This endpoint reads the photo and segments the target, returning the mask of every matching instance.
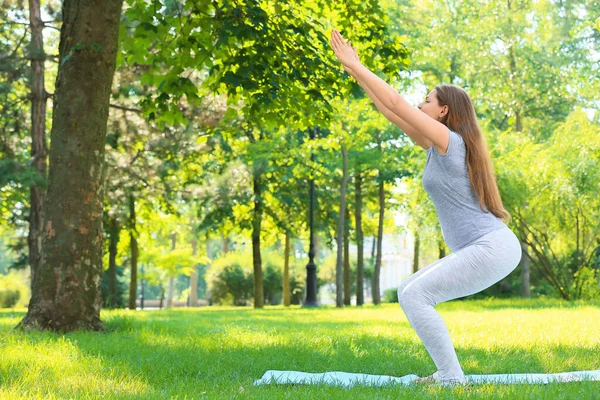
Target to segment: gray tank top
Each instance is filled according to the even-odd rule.
[[[433,144],[426,150],[427,158],[422,180],[423,187],[433,201],[440,223],[443,236],[446,243],[453,253],[471,244],[484,235],[507,226],[503,221],[490,212],[484,207],[485,212],[480,208],[478,199],[471,186],[466,161],[466,148],[462,137],[456,132],[449,130],[450,134],[449,146],[445,155],[440,154]]]

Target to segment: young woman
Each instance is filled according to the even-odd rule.
[[[339,32],[332,30],[331,46],[347,72],[355,78],[385,117],[396,125],[426,151],[427,158],[422,180],[423,186],[433,201],[440,223],[444,239],[452,253],[415,273],[402,282],[397,292],[401,307],[435,363],[437,371],[428,377],[417,379],[417,383],[429,382],[447,385],[466,383],[466,377],[460,365],[445,322],[433,307],[439,303],[478,293],[509,275],[519,264],[522,253],[519,240],[507,226],[510,216],[503,206],[484,138],[478,124],[473,105],[465,90],[453,85],[437,85],[416,110],[390,86],[361,64],[356,51],[344,40]]]

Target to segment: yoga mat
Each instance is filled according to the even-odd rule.
[[[295,371],[267,370],[261,379],[255,380],[254,385],[277,384],[318,384],[322,383],[339,386],[350,387],[357,385],[376,386],[399,385],[411,385],[419,376],[411,374],[400,377],[354,373],[338,372],[310,373]],[[592,370],[588,371],[577,371],[548,374],[538,373],[510,374],[472,375],[467,375],[467,384],[493,383],[500,384],[544,384],[555,382],[600,381],[600,370]]]

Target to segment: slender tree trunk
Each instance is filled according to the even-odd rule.
[[[522,250],[521,267],[521,279],[520,296],[523,298],[531,298],[530,287],[530,260],[527,255],[528,251],[528,245],[524,241],[520,240]],[[521,229],[521,237],[524,237],[525,233]]]
[[[30,87],[32,104],[31,113],[31,132],[32,142],[31,155],[33,159],[33,166],[39,173],[39,182],[44,184],[30,185],[29,233],[28,238],[29,261],[31,274],[31,289],[41,259],[45,193],[47,182],[47,151],[45,127],[47,94],[44,81],[45,75],[45,55],[43,47],[43,26],[40,9],[40,0],[29,0],[31,39],[30,45],[31,73]]]
[[[371,252],[369,262],[370,267],[374,268],[376,261],[375,262],[376,257],[377,239],[376,235],[373,235],[373,238],[371,244]],[[366,290],[367,290],[367,296],[371,296],[371,300],[373,297],[372,291],[373,287],[373,281],[371,277],[371,282],[368,282]]]
[[[161,281],[160,287],[161,293],[160,291],[159,308],[161,311],[163,308],[164,301],[165,297],[164,283],[162,282]]]
[[[373,237],[373,239],[371,249],[370,261],[371,265],[374,265],[374,263],[376,252],[377,237]]]
[[[229,251],[229,240],[228,236],[224,235],[222,235],[222,251],[223,255],[226,255]]]
[[[378,196],[379,198],[379,217],[377,239],[377,253],[373,277],[373,304],[378,305],[380,304],[380,273],[382,261],[382,251],[383,229],[385,205],[385,197],[384,184],[382,180],[379,184]]]
[[[172,273],[170,273],[168,280],[166,309],[167,308],[172,308],[173,304],[174,288],[174,277]],[[175,232],[171,234],[172,245],[171,249],[173,252],[176,248],[176,241],[177,235]]]
[[[290,247],[290,232],[286,230],[285,235],[284,261],[283,280],[283,300],[284,306],[289,307],[291,304],[291,297],[289,277],[289,269]]]
[[[171,275],[168,278],[167,288],[166,299],[166,308],[172,308],[173,305],[174,279]]]
[[[198,264],[195,264],[190,275],[190,294],[189,307],[197,307],[198,293]],[[195,238],[191,242],[193,251],[193,255],[196,256],[198,252],[198,242]]]
[[[343,267],[344,279],[344,305],[351,305],[351,291],[350,268],[349,239],[349,226],[350,214],[349,209],[350,208],[346,207],[345,217],[344,240],[344,263]]]
[[[516,63],[515,46],[508,46],[508,55],[510,78],[510,82],[512,97],[514,99],[518,99],[519,95],[521,94],[522,90],[517,79],[520,73]],[[522,104],[518,101],[514,101],[511,107],[515,115],[515,128],[516,132],[523,132],[522,115]],[[499,282],[498,285],[502,291],[505,290],[510,290],[511,286],[510,281],[510,275]],[[508,26],[512,26],[512,17],[511,0],[507,0],[507,8]],[[517,40],[513,37],[510,37],[509,40]],[[529,289],[529,282],[527,282],[527,286]],[[523,286],[523,282],[521,282],[521,287]]]
[[[355,217],[357,248],[357,277],[356,300],[356,305],[361,307],[364,303],[364,241],[362,229],[362,198],[361,185],[362,177],[360,171],[357,171],[355,177]]]
[[[132,193],[129,197],[129,202],[130,220],[129,224],[131,259],[130,263],[131,271],[129,291],[128,308],[131,310],[136,310],[137,288],[137,266],[139,253],[137,239],[138,235],[137,231],[135,207],[135,199]]]
[[[438,240],[438,258],[441,259],[445,257],[446,255],[446,250],[444,241],[442,237],[441,236]]]
[[[106,0],[101,2],[88,0],[63,0],[62,23],[59,50],[59,70],[55,87],[50,153],[49,184],[43,208],[45,215],[42,240],[41,258],[36,271],[27,315],[19,325],[23,328],[68,331],[79,329],[102,330],[103,325],[100,319],[103,239],[104,153],[111,86],[115,67],[122,0]]]
[[[336,262],[336,307],[343,307],[343,242],[344,226],[346,202],[346,189],[348,178],[348,165],[346,148],[344,143],[342,143],[341,149],[343,161],[343,174],[340,192],[340,210],[339,214],[336,238],[337,251]]]
[[[253,259],[254,281],[254,308],[262,308],[264,305],[264,291],[262,270],[261,247],[260,240],[262,217],[263,212],[262,209],[261,187],[262,183],[257,173],[253,180],[254,203],[253,220],[252,242],[253,250]]]
[[[119,241],[120,225],[116,216],[110,216],[109,236],[109,266],[107,272],[109,292],[108,303],[108,308],[115,308],[121,305],[121,301],[119,301],[119,295],[117,291],[117,281],[116,264],[117,248]]]
[[[210,239],[209,234],[210,233],[206,232],[205,241],[206,239],[206,245],[207,263],[204,270],[205,271],[209,270],[210,267],[212,262],[211,256],[210,245]],[[205,285],[204,287],[206,288],[205,294],[205,298],[208,299],[211,297],[209,292]],[[212,302],[209,301],[208,305],[212,305]]]
[[[417,272],[419,269],[420,246],[420,236],[419,227],[417,227],[417,228],[413,230],[414,241],[413,256],[413,274]]]

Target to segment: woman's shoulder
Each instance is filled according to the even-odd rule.
[[[461,141],[464,142],[464,140],[461,134],[456,131],[452,130],[453,129],[448,129],[451,139],[453,138]]]

